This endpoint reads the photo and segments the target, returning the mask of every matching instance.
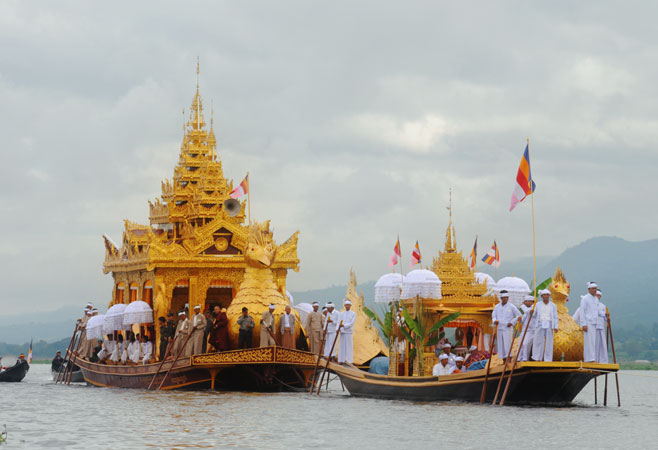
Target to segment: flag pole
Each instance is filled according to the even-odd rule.
[[[249,181],[249,172],[247,172],[247,187],[248,185],[247,195],[248,217],[249,225],[251,225],[251,221],[250,206],[251,202],[250,198],[251,192],[251,187]]]

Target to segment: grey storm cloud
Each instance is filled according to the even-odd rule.
[[[539,255],[553,255],[594,235],[615,235],[632,240],[655,238],[656,208],[651,206],[658,192],[653,173],[657,164],[658,115],[655,109],[658,47],[654,21],[658,7],[653,2],[595,2],[312,2],[30,2],[8,1],[0,3],[0,136],[2,140],[0,258],[3,311],[16,313],[110,299],[111,279],[101,274],[103,232],[119,241],[124,219],[147,223],[148,200],[159,195],[160,181],[172,176],[182,136],[183,108],[189,107],[194,91],[196,57],[201,61],[200,82],[207,122],[214,109],[214,127],[226,177],[239,181],[249,170],[255,217],[271,219],[279,243],[299,228],[301,272],[290,276],[289,289],[306,289],[344,282],[352,266],[362,282],[384,273],[397,234],[402,241],[405,270],[413,243],[418,239],[426,262],[443,246],[449,188],[453,193],[453,215],[459,247],[467,254],[477,233],[482,253],[496,238],[503,260],[531,255],[530,205],[525,203],[509,214],[509,198],[526,137],[531,138]]]

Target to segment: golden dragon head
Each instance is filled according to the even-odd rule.
[[[558,266],[550,284],[549,289],[551,293],[551,296],[554,302],[559,303],[557,302],[563,303],[565,302],[570,292],[570,286],[565,277],[560,267]]]
[[[249,266],[259,268],[269,268],[274,260],[277,248],[274,242],[272,233],[269,229],[269,221],[261,223],[255,222],[250,228],[247,243],[244,252],[246,262]]]

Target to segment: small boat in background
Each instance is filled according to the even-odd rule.
[[[19,361],[13,366],[9,367],[5,370],[0,373],[0,382],[19,382],[23,380],[29,370],[29,364],[24,359],[23,361]]]

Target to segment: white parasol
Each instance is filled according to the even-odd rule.
[[[154,323],[153,315],[153,311],[147,302],[138,300],[130,303],[126,308],[123,315],[123,325],[139,324],[146,323]]]
[[[309,313],[313,311],[313,308],[311,304],[307,303],[300,303],[292,307],[299,313],[300,319],[302,324],[306,324],[306,319]]]
[[[400,289],[405,278],[400,273],[388,273],[379,278],[375,285],[375,303],[390,303],[400,301]]]
[[[417,269],[409,272],[403,281],[401,299],[408,299],[418,296],[422,298],[435,299],[441,299],[441,281],[435,273],[426,269]]]
[[[496,282],[496,292],[499,294],[501,290],[507,290],[509,294],[509,302],[518,307],[522,304],[525,296],[530,293],[530,289],[527,283],[523,279],[516,277],[505,277]]]
[[[496,292],[496,283],[493,277],[488,274],[480,272],[474,273],[477,284],[486,284],[487,290],[488,288],[487,294]]]
[[[106,334],[114,332],[116,330],[127,329],[123,325],[123,315],[127,305],[119,303],[121,304],[116,304],[109,308],[107,312],[104,316],[103,325],[103,333]]]
[[[292,295],[289,291],[286,290],[285,293],[286,297],[288,301],[291,306],[294,305],[294,299]]]
[[[104,334],[103,329],[103,325],[104,315],[99,314],[90,318],[87,323],[86,328],[86,335],[87,339],[98,339],[102,340]]]

